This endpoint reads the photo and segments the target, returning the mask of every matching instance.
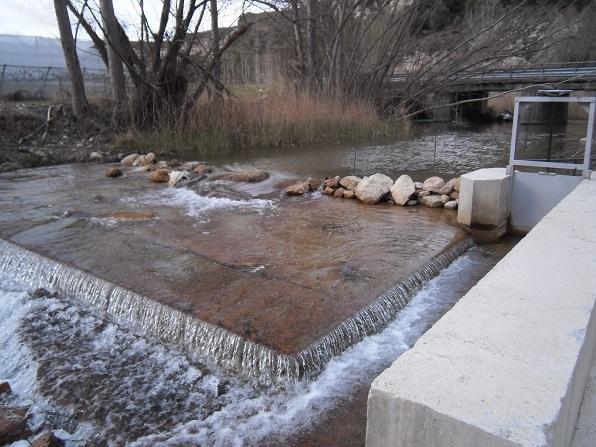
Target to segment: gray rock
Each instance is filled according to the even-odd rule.
[[[444,204],[451,200],[450,199],[448,195],[442,195],[440,196],[441,202]]]
[[[103,157],[104,158],[102,154],[98,152],[91,152],[89,155],[89,160],[92,161],[99,161],[99,162],[103,161]]]
[[[362,179],[360,177],[354,176],[347,176],[342,178],[339,182],[340,185],[347,190],[352,190],[359,184]]]
[[[458,205],[458,204],[456,200],[452,200],[445,203],[444,206],[445,209],[453,210],[457,209]]]
[[[364,177],[362,180],[354,190],[356,196],[361,202],[369,204],[375,204],[379,202],[384,195],[388,193],[393,183],[392,179],[382,174],[378,173],[368,177]]]
[[[425,180],[423,184],[423,190],[431,192],[438,193],[445,185],[445,183],[443,179],[439,177],[434,176]]]
[[[421,182],[415,182],[415,188],[418,190],[423,188],[423,183]]]
[[[428,196],[423,196],[419,198],[419,203],[427,207],[433,208],[437,208],[442,207],[444,203],[442,202],[441,197],[442,196],[436,195],[426,195]]]
[[[402,206],[406,205],[411,196],[415,193],[416,189],[413,181],[410,176],[406,175],[401,175],[390,188],[391,195],[395,203]]]
[[[450,199],[454,200],[459,199],[459,193],[456,191],[454,191],[449,194]]]
[[[408,206],[414,206],[418,204],[418,201],[416,200],[410,200],[405,204]]]
[[[421,190],[417,192],[417,196],[420,198],[421,197],[429,196],[431,193],[429,191]]]

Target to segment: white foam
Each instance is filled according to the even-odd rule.
[[[201,217],[210,212],[229,209],[242,209],[263,212],[268,209],[272,209],[276,206],[274,202],[270,200],[259,199],[237,200],[219,197],[208,197],[200,195],[190,189],[182,188],[166,188],[153,195],[143,195],[136,200],[145,205],[154,205],[158,204],[168,206],[183,208],[186,214],[193,217]]]

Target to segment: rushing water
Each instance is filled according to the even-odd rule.
[[[152,339],[136,335],[127,325],[114,323],[93,308],[87,308],[80,298],[76,302],[62,298],[31,298],[23,284],[3,277],[0,283],[0,377],[10,380],[16,394],[13,403],[33,404],[34,427],[61,429],[61,435],[71,439],[70,445],[81,445],[77,440],[85,439],[85,445],[123,445],[129,443],[139,446],[159,445],[170,446],[197,445],[272,445],[289,444],[312,428],[357,388],[366,384],[405,350],[496,261],[495,253],[488,249],[473,248],[428,282],[393,322],[381,333],[368,337],[332,360],[315,380],[298,382],[286,387],[263,387],[224,372],[206,362],[192,361],[176,349],[165,347]]]

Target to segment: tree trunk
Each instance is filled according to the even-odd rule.
[[[211,25],[212,31],[212,50],[211,48],[212,57],[216,57],[220,49],[220,35],[218,21],[218,9],[217,0],[210,0]],[[215,80],[216,100],[220,102],[223,98],[223,92],[221,88],[221,64],[218,60],[213,66],[211,73],[212,78]]]
[[[73,36],[66,4],[66,0],[54,0],[54,7],[61,39],[61,43],[67,68],[71,79],[72,87],[72,103],[75,116],[80,119],[85,115],[88,107],[83,78]]]
[[[124,72],[122,60],[122,47],[120,44],[120,34],[114,12],[112,0],[100,0],[100,11],[102,18],[104,32],[107,43],[107,49],[109,64],[109,68],[112,87],[112,94],[114,99],[119,102],[123,102],[126,98],[126,89]]]
[[[317,0],[307,0],[306,6],[308,18],[307,27],[308,55],[307,64],[308,62],[308,80],[310,89],[314,90],[316,85],[318,74],[318,66],[317,53],[319,44],[318,39],[317,27],[318,9]]]

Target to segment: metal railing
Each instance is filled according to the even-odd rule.
[[[568,79],[573,80],[596,80],[596,61],[589,61],[587,62],[559,63],[545,64],[538,66],[521,66],[482,71],[474,71],[465,73],[461,73],[456,77],[452,77],[452,82],[456,83],[513,82],[540,81]],[[414,74],[408,73],[394,73],[390,76],[390,80],[394,82],[403,82],[413,80]],[[431,75],[427,75],[417,78],[420,80],[426,80],[432,78],[440,80],[449,80],[449,77],[444,77]]]

